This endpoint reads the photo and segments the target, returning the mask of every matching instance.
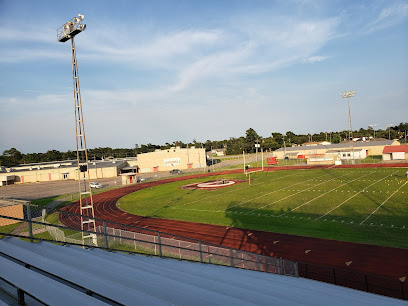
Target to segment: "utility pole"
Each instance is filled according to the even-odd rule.
[[[71,41],[72,68],[73,78],[74,104],[75,112],[76,143],[77,149],[77,167],[80,210],[81,219],[82,241],[84,246],[86,240],[90,244],[96,242],[96,238],[93,242],[95,235],[88,232],[95,232],[96,230],[94,215],[94,211],[91,186],[90,185],[90,178],[88,157],[87,153],[83,114],[79,81],[77,61],[74,38],[78,34],[85,30],[86,25],[82,23],[84,15],[78,14],[78,17],[73,18],[57,29],[57,38],[59,42]]]
[[[258,162],[258,151],[259,143],[259,139],[257,139],[256,142],[255,146],[256,150],[256,162]]]
[[[351,116],[350,107],[349,98],[355,96],[355,92],[353,89],[352,91],[346,92],[346,91],[341,93],[341,97],[343,98],[347,98],[348,104],[348,116],[349,134],[349,141],[351,149],[352,157],[352,164],[355,164],[354,151],[353,137],[352,126]]]

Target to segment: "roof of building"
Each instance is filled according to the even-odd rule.
[[[332,149],[331,149],[326,152],[327,153],[336,153],[345,152],[349,152],[353,151],[353,149],[350,147],[346,148]],[[361,151],[361,149],[354,149],[355,152],[356,151]]]
[[[327,145],[303,146],[291,147],[286,147],[286,151],[303,151],[310,150],[327,149],[325,150],[336,149],[349,148],[351,143],[345,142],[342,143]],[[353,145],[354,148],[370,147],[377,146],[389,146],[393,144],[396,140],[385,140],[384,141],[380,141],[358,142],[354,142]],[[275,151],[281,152],[285,150],[284,148],[280,148]]]
[[[388,153],[403,152],[408,153],[408,145],[402,145],[398,146],[385,146],[383,152],[381,153]]]

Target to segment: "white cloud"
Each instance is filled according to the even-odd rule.
[[[369,23],[363,28],[362,32],[367,34],[393,26],[399,23],[408,16],[408,3],[397,3],[389,7],[382,9],[377,18]]]
[[[320,62],[325,60],[329,58],[329,56],[312,56],[308,58],[307,57],[306,62],[312,63],[319,62]]]

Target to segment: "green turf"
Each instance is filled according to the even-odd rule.
[[[351,169],[292,170],[271,172],[259,172],[252,174],[252,184],[242,183],[216,190],[195,190],[179,189],[182,185],[214,179],[196,179],[171,183],[138,191],[119,200],[119,208],[137,215],[205,223],[323,238],[397,247],[408,248],[408,184],[405,176],[406,168],[358,168]],[[217,177],[228,178],[245,179],[245,174],[231,174]]]

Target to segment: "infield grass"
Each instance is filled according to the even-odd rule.
[[[212,177],[175,182],[141,190],[120,199],[118,205],[123,210],[136,215],[204,223],[322,238],[404,248],[408,248],[408,182],[405,176],[406,168],[356,168],[352,169],[335,169],[293,170],[269,172],[258,172],[251,175],[252,183],[245,182],[214,190],[199,190],[179,189],[184,185],[197,182],[210,181],[218,178],[247,179],[244,174],[221,175]]]

